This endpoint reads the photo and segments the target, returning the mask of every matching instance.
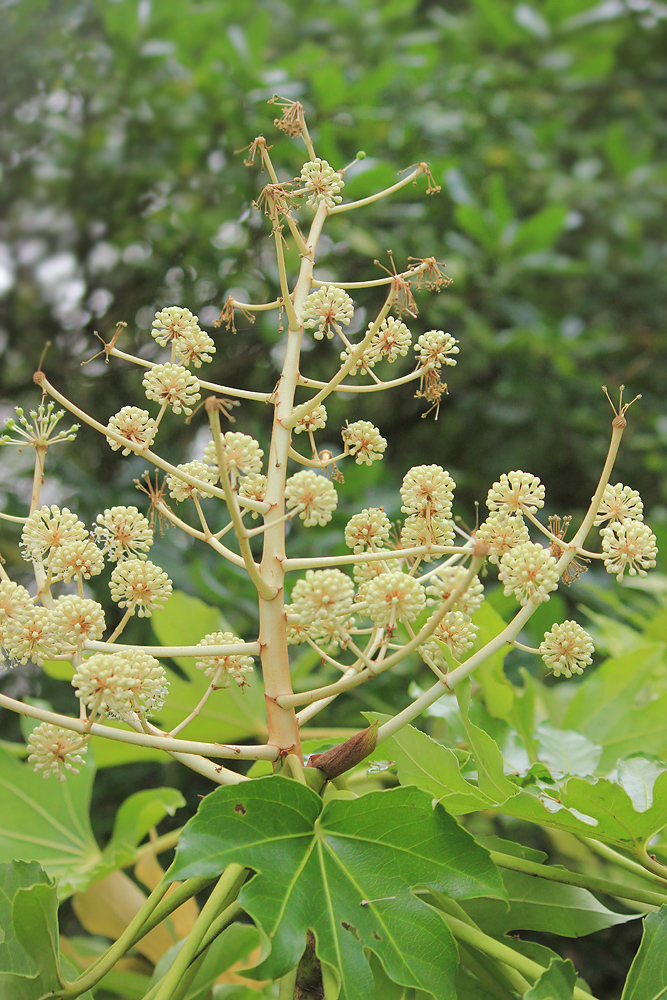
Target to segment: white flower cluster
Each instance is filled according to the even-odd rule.
[[[293,475],[287,479],[285,487],[285,495],[288,511],[300,506],[299,516],[307,527],[318,525],[322,526],[330,521],[338,501],[338,495],[332,483],[323,475],[318,474],[308,468]]]
[[[165,671],[159,661],[149,654],[134,650],[115,653],[96,653],[78,665],[71,682],[77,696],[91,711],[128,721],[134,715],[144,718],[154,715],[162,708],[168,693],[168,683]]]
[[[374,552],[390,539],[391,523],[382,508],[366,508],[351,518],[345,528],[345,542],[356,554],[368,549]]]
[[[521,605],[525,606],[530,600],[538,604],[549,600],[549,593],[557,589],[559,577],[556,567],[557,561],[548,549],[529,541],[520,544],[504,554],[499,561],[499,579],[504,585],[505,596],[514,595]]]
[[[112,573],[109,585],[112,599],[122,608],[126,608],[132,613],[137,610],[139,617],[149,617],[167,601],[172,591],[172,584],[166,573],[150,561],[136,558],[131,558],[118,563]]]
[[[392,627],[399,622],[412,622],[425,607],[426,599],[423,585],[413,577],[401,571],[380,572],[364,586],[364,596],[366,603],[366,613],[378,627]]]
[[[83,541],[88,540],[88,533],[83,523],[66,507],[61,509],[55,505],[38,507],[27,519],[22,530],[20,549],[23,557],[26,561],[40,561],[47,567],[53,554],[64,542]]]
[[[245,476],[240,482],[239,489],[239,497],[243,497],[261,502],[266,500],[267,477],[260,473],[253,473]],[[257,519],[259,515],[257,511],[252,511],[252,518]]]
[[[513,548],[530,540],[528,529],[521,515],[511,516],[505,513],[491,513],[474,534],[476,538],[487,545],[489,550],[487,557],[491,563],[497,564],[502,556]]]
[[[428,606],[438,605],[448,600],[454,591],[460,587],[468,572],[465,566],[455,565],[457,566],[443,566],[436,570],[427,582],[426,591],[428,597],[427,602]],[[466,588],[460,595],[452,606],[451,611],[459,611],[471,618],[481,605],[484,599],[484,588],[478,576],[474,576]]]
[[[451,335],[440,330],[431,330],[421,335],[414,348],[417,356],[419,367],[440,370],[443,364],[447,366],[455,366],[457,362],[453,356],[459,353],[458,341]]]
[[[218,687],[228,687],[230,677],[241,687],[247,683],[244,675],[253,673],[253,658],[240,652],[239,654],[214,654],[210,656],[201,656],[194,662],[197,668],[203,670],[205,675],[214,678],[219,674],[224,676],[224,681]],[[227,631],[219,631],[207,635],[199,641],[199,645],[219,646],[243,644],[244,640]]]
[[[316,340],[322,340],[325,336],[331,340],[335,333],[341,334],[341,327],[349,325],[354,312],[353,302],[349,295],[344,290],[333,285],[325,285],[309,294],[302,307],[301,313],[304,329],[316,328],[313,335]]]
[[[102,547],[102,553],[110,560],[114,562],[135,558],[144,559],[154,540],[153,532],[147,519],[135,506],[115,506],[96,516],[95,534]]]
[[[294,426],[294,431],[297,435],[303,432],[313,432],[316,430],[325,428],[327,419],[327,412],[324,404],[319,404],[302,417]]]
[[[356,463],[370,465],[375,461],[382,459],[385,450],[387,445],[387,441],[373,424],[365,420],[357,420],[342,429],[341,434],[347,452],[355,457]]]
[[[177,476],[172,474],[165,479],[171,497],[179,502],[201,495],[212,495],[201,488],[194,486]],[[188,463],[179,464],[177,468],[183,472],[206,483],[214,485],[219,478],[217,472],[213,470],[202,462],[195,460]]]
[[[591,663],[594,650],[593,642],[589,634],[576,621],[568,620],[561,624],[554,623],[551,630],[545,634],[539,650],[546,665],[551,668],[555,676],[563,675],[568,678],[575,674],[582,674],[585,667]]]
[[[108,425],[110,429],[136,447],[143,449],[149,447],[155,434],[155,420],[151,418],[147,410],[134,406],[126,405],[108,420]],[[122,447],[122,455],[129,455],[133,448],[125,446],[108,436],[107,441],[112,449],[116,451]]]
[[[420,647],[430,658],[436,666],[445,671],[447,670],[447,662],[444,655],[443,646],[447,648],[455,660],[459,660],[473,645],[477,630],[477,626],[472,623],[469,616],[459,610],[446,613],[436,627],[432,636]]]
[[[245,433],[229,431],[221,435],[224,459],[227,464],[232,481],[236,480],[239,475],[253,475],[261,473],[263,452],[258,443],[253,437]],[[217,454],[215,441],[210,440],[204,449],[203,462],[215,468],[219,474]]]
[[[193,407],[200,398],[201,394],[198,380],[187,368],[171,363],[167,363],[155,366],[146,373],[143,380],[143,384],[147,398],[155,401],[161,405],[170,406],[175,414],[185,413],[190,416]]]
[[[63,783],[66,779],[66,771],[76,775],[83,764],[87,748],[86,740],[77,734],[46,722],[37,725],[28,738],[28,762],[32,764],[35,773],[42,773],[44,780],[54,775]]]
[[[533,513],[544,505],[545,490],[538,477],[520,470],[502,474],[499,481],[493,484],[487,495],[487,506],[489,510],[511,515],[527,512]]]
[[[315,158],[302,165],[299,180],[304,189],[308,193],[307,204],[315,209],[322,201],[331,209],[343,199],[339,193],[345,185],[342,175],[334,170],[327,161],[320,158]]]
[[[211,362],[216,349],[213,341],[208,334],[201,330],[198,323],[198,318],[185,308],[173,306],[157,312],[153,321],[151,333],[155,340],[162,346],[172,346],[176,358],[186,366],[191,364],[197,367],[201,367],[202,362]]]
[[[627,569],[630,576],[647,576],[647,570],[655,566],[658,550],[655,536],[643,519],[643,504],[637,491],[619,483],[615,485],[607,484],[594,525],[605,524],[600,530],[604,566],[608,573],[614,574],[620,583]]]
[[[411,342],[411,333],[408,327],[400,320],[390,316],[385,318],[358,360],[352,368],[350,374],[355,375],[360,371],[367,371],[375,366],[379,361],[386,360],[392,364],[398,357],[407,355]],[[355,349],[354,344],[344,350],[339,357],[346,362]]]
[[[307,570],[305,578],[297,581],[292,589],[291,600],[291,613],[297,615],[302,623],[306,626],[313,622],[318,622],[324,619],[343,618],[348,615],[354,602],[354,585],[352,580],[339,569]]]

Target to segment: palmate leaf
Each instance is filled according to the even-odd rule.
[[[376,952],[391,980],[432,994],[442,1000],[455,997],[456,946],[445,924],[436,912],[411,893],[413,886],[432,888],[453,897],[504,896],[502,881],[487,852],[438,805],[433,809],[431,795],[410,786],[372,793],[353,799],[330,799],[325,803],[309,788],[284,777],[270,776],[238,786],[220,788],[208,796],[183,830],[171,876],[174,880],[199,875],[216,875],[232,862],[249,867],[257,873],[242,889],[238,902],[257,924],[263,939],[263,961],[251,973],[258,978],[278,979],[296,966],[304,950],[308,928],[314,932],[319,959],[338,970],[344,999],[373,995],[373,977],[363,949]]]

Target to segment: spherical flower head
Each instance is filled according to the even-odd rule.
[[[373,424],[365,420],[357,420],[343,428],[341,434],[347,451],[355,457],[356,464],[362,464],[371,465],[374,461],[381,460],[387,445],[387,441]]]
[[[109,585],[112,599],[122,607],[132,611],[137,610],[139,617],[149,617],[167,601],[172,591],[172,584],[166,573],[150,561],[135,558],[122,561],[114,568]]]
[[[189,309],[176,306],[172,306],[163,309],[156,314],[152,324],[151,334],[158,344],[164,347],[177,344],[189,336],[201,332],[198,323],[198,317],[194,316]]]
[[[16,623],[23,621],[32,613],[33,603],[26,588],[9,580],[2,580],[0,584],[0,645],[4,645],[4,635],[9,622],[13,619]]]
[[[302,166],[299,180],[302,186],[309,194],[307,200],[308,205],[316,209],[323,200],[330,209],[341,202],[342,198],[339,193],[344,186],[344,180],[340,173],[336,172],[325,159],[316,158],[307,162]]]
[[[433,634],[421,647],[438,667],[446,671],[447,663],[440,643],[446,646],[455,660],[460,660],[463,655],[473,646],[477,629],[468,616],[458,610],[446,613],[437,626]]]
[[[449,474],[440,465],[420,465],[410,469],[404,478],[400,491],[403,502],[401,509],[404,513],[447,519],[451,517],[453,493],[456,484]]]
[[[468,571],[466,567],[461,565],[454,566],[441,566],[429,580],[425,590],[428,596],[427,605],[432,606],[437,606],[448,600],[453,592],[460,586]],[[453,605],[452,610],[461,612],[467,616],[472,617],[484,601],[484,589],[479,577],[475,575],[466,588]]]
[[[428,519],[418,514],[407,517],[401,531],[401,545],[406,548],[421,546],[445,546],[451,544],[454,539],[454,523],[448,519],[434,516]],[[433,556],[425,552],[421,558],[427,562],[432,561]]]
[[[30,660],[40,666],[44,664],[44,659],[56,655],[59,651],[53,635],[53,629],[51,613],[47,608],[39,605],[34,605],[26,617],[9,619],[6,624],[3,645],[9,658],[22,664]]]
[[[305,642],[309,632],[307,625],[303,623],[299,615],[296,614],[291,604],[285,605],[286,621],[286,633],[288,645],[299,645]]]
[[[299,516],[303,521],[305,526],[324,525],[330,521],[338,501],[338,495],[332,483],[324,475],[319,475],[312,470],[303,470],[288,478],[285,487],[285,496],[288,510],[292,510],[296,507],[303,505],[303,509],[299,512]]]
[[[414,578],[400,571],[381,573],[365,585],[364,594],[367,605],[366,613],[378,627],[392,627],[398,621],[410,622],[416,618],[425,606],[425,594],[423,586]]]
[[[247,683],[244,676],[253,672],[253,658],[247,655],[240,653],[206,656],[201,656],[196,661],[196,667],[204,671],[206,676],[213,677],[222,669],[225,682],[217,686],[227,687],[231,677],[240,687]],[[227,631],[219,631],[207,635],[199,641],[199,645],[221,646],[242,644],[244,640]]]
[[[42,773],[45,780],[54,774],[62,783],[66,780],[67,772],[76,775],[84,762],[84,757],[87,751],[87,745],[80,735],[48,723],[43,722],[34,729],[28,738],[28,762],[33,765],[33,770],[37,773]]]
[[[50,569],[54,578],[59,578],[66,583],[74,577],[88,579],[101,573],[104,566],[103,554],[97,546],[92,536],[82,539],[66,541],[51,553],[49,563]]]
[[[392,364],[398,357],[407,355],[411,344],[412,334],[408,327],[399,319],[389,316],[382,321],[379,328],[372,338],[368,351],[374,362],[384,359]]]
[[[135,506],[115,506],[107,509],[96,517],[95,535],[102,546],[102,552],[111,561],[120,561],[133,558],[144,559],[154,540],[153,532],[147,519]]]
[[[142,449],[150,446],[155,433],[155,420],[151,418],[147,410],[134,406],[126,405],[108,420],[108,427],[128,441]],[[107,441],[114,451],[122,448],[122,455],[129,455],[133,449],[129,447],[123,447],[122,444],[107,436]]]
[[[598,526],[606,521],[610,523],[632,520],[643,521],[643,504],[639,492],[618,482],[614,487],[610,483],[606,487],[593,525]]]
[[[448,333],[438,330],[431,330],[421,335],[414,348],[417,356],[419,367],[440,370],[443,364],[447,366],[455,366],[457,362],[453,356],[459,353],[458,341]]]
[[[203,362],[210,363],[212,359],[212,355],[217,351],[213,340],[208,334],[198,328],[175,342],[175,355],[177,360],[186,367],[194,366],[199,369]]]
[[[243,477],[239,485],[239,498],[244,497],[261,502],[266,500],[267,477],[260,473],[253,473]],[[256,520],[259,516],[257,511],[252,511],[252,518]]]
[[[373,551],[389,540],[391,527],[391,523],[382,508],[367,508],[356,514],[348,521],[345,530],[345,544],[356,553],[360,553],[368,549]]]
[[[523,512],[533,512],[544,506],[545,490],[538,477],[520,470],[516,470],[506,474],[502,474],[499,481],[494,483],[488,493],[486,504],[489,510],[514,515]]]
[[[64,595],[57,599],[51,612],[54,634],[60,642],[74,645],[87,640],[101,640],[105,630],[105,616],[101,605],[94,600],[73,595]]]
[[[174,475],[166,477],[166,483],[169,489],[170,496],[178,502],[181,502],[199,495],[212,495],[204,490],[193,486]],[[218,478],[217,472],[213,470],[202,462],[194,460],[188,463],[179,464],[177,468],[189,475],[210,484],[214,485]]]
[[[301,312],[304,328],[316,328],[313,335],[316,340],[322,340],[326,334],[327,339],[333,339],[334,332],[341,334],[341,326],[348,326],[354,313],[353,302],[349,295],[341,288],[331,285],[325,285],[310,293],[303,304]]]
[[[327,418],[326,408],[323,404],[319,404],[301,418],[294,426],[294,432],[297,434],[304,432],[313,432],[319,429],[325,429]]]
[[[297,581],[292,589],[291,600],[292,611],[300,617],[303,623],[307,625],[313,621],[324,619],[340,618],[348,614],[354,602],[354,583],[348,576],[338,569],[326,569],[322,570],[307,571],[305,578]]]
[[[179,365],[168,363],[154,366],[144,377],[143,384],[147,398],[172,407],[174,414],[184,413],[189,416],[192,412],[192,408],[200,398],[199,383],[196,377],[187,369]]]
[[[569,678],[574,674],[582,674],[585,667],[591,663],[594,646],[590,636],[576,621],[568,620],[561,624],[554,623],[552,630],[545,633],[544,638],[539,648],[540,653],[546,665],[551,668],[554,676],[564,676]]]
[[[530,601],[539,604],[549,600],[550,592],[557,589],[558,581],[557,561],[548,550],[537,543],[525,542],[512,549],[501,557],[499,564],[499,579],[504,585],[504,592],[507,597],[512,593],[523,607]]]
[[[237,474],[246,475],[261,473],[263,452],[258,443],[252,436],[239,432],[228,431],[222,435],[224,457],[229,469],[231,477],[235,478]],[[214,441],[210,441],[205,447],[203,459],[205,463],[218,469],[216,446]]]
[[[168,688],[166,674],[163,668],[155,658],[140,651],[121,651],[113,654],[97,653],[78,665],[71,682],[77,696],[90,710],[96,710],[101,714],[126,720],[137,714],[144,717],[158,711],[164,703]]]
[[[507,552],[518,545],[530,541],[529,531],[520,514],[514,517],[504,513],[493,513],[482,523],[475,533],[475,538],[487,545],[489,549],[487,558],[489,562],[497,564],[500,558]]]
[[[84,524],[66,507],[61,510],[55,505],[41,507],[34,511],[28,518],[23,528],[20,547],[23,558],[27,561],[42,561],[48,567],[50,557],[55,550],[66,541],[84,540],[89,536]]]
[[[357,588],[358,595],[357,600],[363,603],[366,599],[366,585],[377,577],[390,571],[390,567],[395,569],[397,560],[389,558],[386,562],[381,559],[355,564],[353,568],[353,575]],[[382,553],[383,549],[376,549],[377,552]],[[388,548],[387,553],[392,553]]]
[[[613,522],[600,530],[604,565],[608,573],[615,574],[618,581],[622,580],[626,568],[631,576],[638,575],[645,578],[648,569],[655,567],[658,550],[655,536],[647,525],[642,521],[627,520],[620,522]]]

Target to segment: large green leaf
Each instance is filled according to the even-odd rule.
[[[662,906],[659,912],[648,915],[644,921],[644,931],[639,949],[630,968],[622,995],[621,1000],[663,1000],[667,995],[667,906]]]
[[[46,873],[37,862],[14,861],[0,864],[0,972],[12,972],[19,975],[33,976],[38,972],[34,962],[15,936],[12,920],[12,906],[18,890],[40,884],[51,885],[51,881]]]
[[[28,864],[19,861],[0,866],[0,906],[4,939],[0,945],[0,994],[4,1000],[36,1000],[45,992],[56,989],[60,984],[58,974],[58,898],[56,886],[36,862]]]
[[[234,787],[221,787],[204,800],[196,816],[184,827],[171,876],[175,879],[219,873],[232,861],[254,869],[257,873],[244,887],[238,899],[263,934],[264,959],[254,972],[257,977],[278,978],[296,965],[305,947],[307,929],[315,934],[319,959],[338,970],[345,998],[371,995],[373,979],[363,949],[376,952],[391,980],[432,993],[442,1000],[455,997],[453,982],[456,966],[456,947],[440,916],[409,891],[418,884],[458,898],[504,894],[500,877],[486,852],[438,805],[433,809],[431,796],[415,788],[397,788],[350,799],[331,799],[324,803],[311,789],[285,778],[272,776]]]
[[[212,742],[232,742],[253,737],[264,742],[266,735],[266,717],[263,691],[259,677],[255,674],[250,677],[250,683],[242,688],[233,682],[227,688],[215,691],[199,714],[183,732],[184,738]],[[196,645],[208,633],[230,629],[218,609],[210,607],[200,600],[176,590],[161,612],[152,616],[151,624],[158,641],[164,645]],[[165,730],[169,731],[181,722],[195,707],[209,686],[210,680],[203,671],[196,668],[194,658],[177,657],[175,661],[185,675],[186,679],[167,669],[170,686],[167,702],[159,715],[159,722]]]
[[[504,775],[504,765],[502,752],[489,734],[472,723],[469,716],[471,697],[471,681],[467,679],[456,687],[456,694],[469,745],[478,768],[478,783],[480,791],[498,804],[506,801],[517,793],[517,787]]]
[[[579,731],[604,748],[600,765],[603,771],[610,771],[618,759],[634,752],[652,753],[664,758],[667,753],[667,729],[664,724],[667,713],[667,694],[664,690],[664,644],[645,645],[619,657],[608,659],[580,685],[568,708],[562,725],[566,728]],[[652,689],[658,696],[647,697],[647,692]]]

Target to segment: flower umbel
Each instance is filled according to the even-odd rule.
[[[107,509],[96,517],[95,535],[103,547],[102,552],[110,560],[115,562],[130,558],[144,559],[154,540],[154,534],[146,517],[134,506],[116,506]]]
[[[639,492],[618,482],[615,486],[608,484],[599,507],[594,525],[598,526],[606,521],[610,523],[628,520],[643,521],[643,504]]]
[[[206,676],[213,677],[222,669],[224,673],[224,682],[217,686],[228,687],[230,676],[240,687],[247,683],[244,675],[253,673],[253,659],[249,655],[238,653],[240,654],[230,654],[203,656],[196,660],[196,667],[204,671]],[[244,640],[229,632],[218,631],[207,635],[199,641],[199,645],[221,646],[242,644]]]
[[[304,470],[295,474],[288,479],[285,486],[285,495],[288,511],[302,504],[304,508],[299,512],[299,516],[304,522],[305,526],[323,525],[329,522],[337,505],[338,497],[335,487],[325,476],[319,475],[312,470]]]
[[[561,624],[554,623],[551,630],[544,635],[539,651],[546,665],[551,668],[555,676],[563,675],[568,678],[575,674],[582,674],[585,667],[591,663],[594,646],[590,636],[576,621],[568,620]]]
[[[524,542],[503,555],[499,563],[499,579],[504,585],[504,595],[513,594],[523,607],[531,600],[538,604],[549,600],[549,593],[557,589],[558,583],[557,561],[548,550],[537,543]]]
[[[380,573],[365,585],[364,592],[368,616],[380,627],[392,627],[398,621],[412,622],[425,607],[425,596],[423,586],[411,576],[399,571]]]
[[[369,465],[382,458],[387,445],[387,441],[373,424],[365,420],[357,420],[343,428],[341,433],[347,452],[355,457],[356,463]]]
[[[112,598],[115,602],[133,612],[137,610],[139,617],[149,617],[167,601],[172,591],[172,584],[167,574],[150,561],[134,558],[119,562],[113,571],[109,585]]]
[[[86,741],[78,734],[44,722],[36,726],[28,738],[28,747],[30,751],[28,759],[36,773],[42,773],[45,780],[54,774],[62,783],[66,780],[66,772],[76,775],[83,764],[87,748]]]
[[[332,168],[326,160],[315,158],[302,166],[299,180],[304,190],[308,193],[307,204],[315,209],[323,200],[330,209],[343,200],[339,193],[344,186],[344,181],[341,175]]]
[[[15,411],[18,417],[18,422],[13,418],[8,418],[5,422],[4,428],[6,433],[0,436],[0,445],[14,445],[20,447],[24,447],[29,444],[39,448],[45,448],[56,443],[75,440],[79,425],[75,424],[66,430],[61,430],[55,433],[58,424],[64,415],[64,410],[54,412],[55,403],[51,400],[45,406],[45,400],[42,396],[38,409],[30,411],[30,420],[26,417],[22,408],[16,406]],[[16,439],[11,438],[12,434],[19,435]]]
[[[604,565],[608,573],[615,574],[618,581],[622,580],[626,568],[631,576],[645,577],[649,568],[655,567],[658,550],[655,536],[643,521],[633,520],[613,521],[600,530]]]
[[[329,339],[333,339],[334,333],[342,333],[341,326],[349,325],[354,312],[353,302],[349,295],[344,290],[333,285],[326,285],[310,293],[304,302],[301,312],[304,328],[316,328],[313,335],[316,340],[322,340],[325,336]]]
[[[42,560],[47,566],[51,554],[66,541],[87,540],[88,534],[84,525],[67,507],[61,509],[54,504],[49,507],[44,506],[34,511],[27,520],[23,528],[20,547],[23,558],[27,561]]]
[[[171,363],[154,366],[144,377],[143,382],[147,398],[171,407],[176,415],[183,412],[187,415],[192,414],[192,408],[200,397],[198,380],[187,368]]]
[[[148,447],[152,442],[155,433],[156,421],[150,417],[148,411],[135,406],[124,406],[108,420],[108,427],[134,445],[140,448]],[[122,455],[129,455],[133,449],[129,447],[124,447],[118,442],[107,436],[108,443],[114,451],[123,448]]]
[[[518,470],[506,474],[502,474],[499,481],[493,484],[487,495],[487,507],[492,511],[496,510],[502,513],[513,515],[526,511],[534,513],[538,509],[544,506],[545,489],[537,476]]]

